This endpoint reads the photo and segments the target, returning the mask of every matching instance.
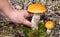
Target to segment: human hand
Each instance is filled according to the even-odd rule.
[[[33,27],[33,24],[26,19],[26,17],[30,17],[32,15],[30,14],[25,10],[14,10],[10,11],[3,14],[8,18],[6,19],[15,23],[19,23],[20,24],[21,23],[30,27]]]

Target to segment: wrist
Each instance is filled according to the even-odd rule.
[[[11,8],[5,8],[2,10],[4,13],[8,13],[13,11],[13,9]]]
[[[0,11],[1,9],[4,13],[9,12],[13,10],[10,4],[9,4],[8,0],[0,0],[0,4],[1,2],[0,7]]]

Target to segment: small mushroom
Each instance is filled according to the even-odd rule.
[[[55,23],[51,21],[47,21],[45,25],[45,26],[47,29],[47,34],[50,34],[51,30],[55,27]]]
[[[28,6],[28,11],[34,14],[33,15],[31,22],[32,22],[34,26],[35,27],[31,29],[35,30],[33,29],[38,29],[38,23],[40,19],[40,14],[41,14],[45,13],[46,9],[44,5],[40,4],[32,4]]]

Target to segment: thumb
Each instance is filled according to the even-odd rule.
[[[26,19],[24,19],[23,24],[24,24],[32,28],[35,26],[31,23],[31,22]]]

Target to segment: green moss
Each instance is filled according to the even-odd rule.
[[[47,36],[45,25],[43,23],[39,23],[38,28],[38,30],[33,30],[30,28],[25,26],[21,27],[20,26],[16,27],[17,29],[23,31],[26,35],[26,37],[48,37],[48,34]]]
[[[40,27],[38,29],[39,33],[39,37],[48,37],[48,33],[47,35],[46,30],[45,24],[41,23],[40,22],[38,26]]]

